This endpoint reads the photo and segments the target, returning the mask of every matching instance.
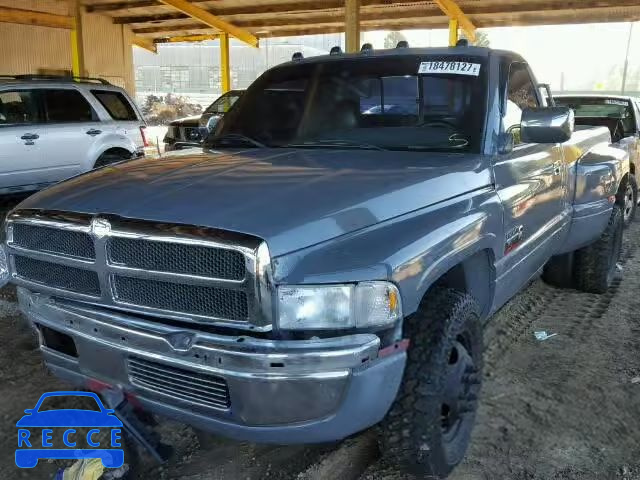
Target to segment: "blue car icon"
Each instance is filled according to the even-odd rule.
[[[34,468],[40,459],[67,459],[100,458],[105,468],[118,468],[124,464],[124,452],[121,446],[121,431],[123,424],[114,414],[114,410],[106,409],[96,394],[91,392],[64,391],[46,393],[42,395],[34,408],[25,410],[25,415],[17,422],[18,432],[18,448],[15,453],[15,464],[21,468]],[[88,401],[93,405],[91,399],[95,401],[96,409],[50,409],[46,407],[51,404],[54,397],[89,397]],[[98,436],[103,428],[110,431],[108,445],[101,444],[100,439],[104,444],[104,435]],[[92,428],[84,435],[79,432],[75,428],[88,428]],[[75,448],[86,443],[87,448]],[[38,428],[38,435],[33,429]],[[60,430],[64,430],[61,437]]]

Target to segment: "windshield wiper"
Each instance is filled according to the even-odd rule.
[[[211,141],[209,146],[234,146],[234,144],[242,144],[242,146],[250,145],[257,148],[267,148],[266,145],[252,138],[242,134],[236,133],[228,133],[222,135],[218,137],[214,137]]]
[[[384,151],[388,150],[377,145],[376,145],[347,140],[335,139],[328,139],[326,140],[319,140],[307,141],[300,143],[295,143],[283,145],[284,148],[294,148],[317,147],[321,148],[324,147],[334,147],[351,148]]]

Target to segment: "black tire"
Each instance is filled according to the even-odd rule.
[[[387,416],[380,425],[380,445],[383,455],[400,467],[414,474],[441,477],[448,475],[462,460],[469,444],[471,432],[474,423],[482,377],[482,355],[483,349],[482,330],[478,305],[471,296],[448,289],[436,288],[423,299],[418,312],[405,320],[404,333],[410,340],[407,363],[399,393]]]
[[[550,259],[544,267],[542,278],[549,285],[560,288],[574,288],[574,252],[570,252],[565,254],[555,256]]]
[[[621,193],[621,195],[618,200],[623,210],[623,216],[625,228],[629,226],[634,220],[636,213],[638,201],[638,187],[635,175],[631,174],[630,175],[624,189]]]
[[[116,152],[106,152],[101,155],[95,162],[94,169],[100,168],[109,165],[123,161],[128,160],[132,158],[132,154],[124,150]]]
[[[622,248],[622,242],[624,225],[622,208],[615,204],[607,227],[600,238],[595,243],[576,251],[574,268],[576,285],[579,290],[591,293],[605,293],[611,285],[615,277]]]

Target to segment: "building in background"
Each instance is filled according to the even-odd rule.
[[[218,41],[207,41],[195,44],[186,43],[160,44],[156,55],[141,49],[134,50],[134,59],[136,82],[137,102],[142,106],[149,95],[162,96],[169,94],[185,97],[191,102],[206,106],[221,94],[220,53]],[[263,72],[272,66],[291,60],[293,53],[300,51],[306,56],[326,55],[334,45],[344,45],[343,34],[328,34],[299,37],[268,39],[261,39],[259,50],[232,40],[230,48],[231,82],[232,89],[245,89]]]

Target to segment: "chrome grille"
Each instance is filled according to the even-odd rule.
[[[245,259],[243,254],[233,250],[209,247],[198,245],[180,244],[122,237],[113,237],[107,243],[107,254],[110,262],[133,268],[155,271],[167,272],[233,280],[243,280],[246,274]]]
[[[203,316],[211,315],[220,318],[247,322],[248,316],[247,298],[245,292],[215,287],[182,284],[121,276],[115,276],[112,281],[116,301],[128,304],[139,305],[164,310]]]
[[[36,225],[22,224],[18,223],[13,226],[12,233],[12,243],[18,247],[30,250],[47,252],[85,259],[95,259],[95,251],[93,242],[90,236],[86,233],[78,231],[66,230],[62,230],[40,225]]]
[[[150,391],[182,400],[218,409],[228,409],[230,405],[228,387],[224,378],[214,375],[193,370],[189,370],[137,357],[130,357],[128,361],[129,378],[132,384],[139,387]]]
[[[100,289],[98,275],[92,271],[67,266],[16,255],[13,260],[16,275],[20,278],[33,282],[67,291],[74,292],[86,295],[96,296],[100,296]]]
[[[272,327],[272,307],[273,287],[269,254],[264,241],[249,235],[204,227],[133,220],[109,215],[95,215],[29,210],[11,213],[7,220],[7,250],[13,283],[31,290],[81,301],[91,297],[91,303],[114,309],[179,321],[230,327],[255,331],[269,331]],[[53,238],[52,243],[24,239],[30,230]]]

